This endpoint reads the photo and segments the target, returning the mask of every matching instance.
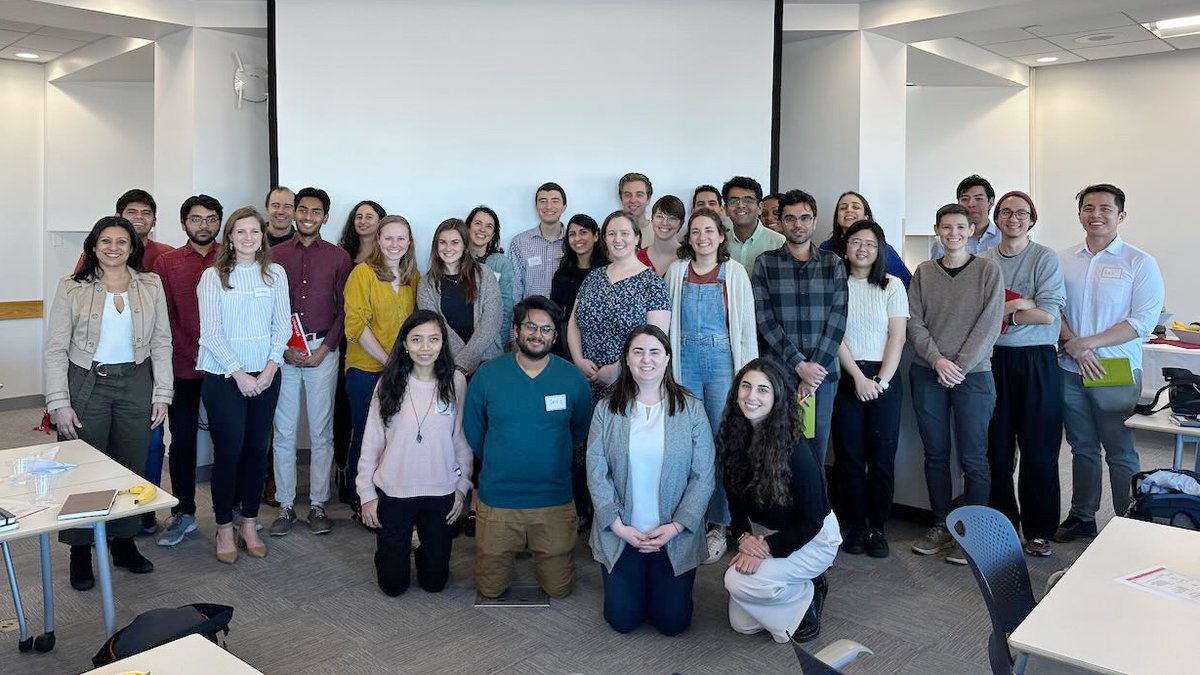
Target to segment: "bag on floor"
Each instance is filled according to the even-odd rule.
[[[139,615],[128,625],[111,636],[92,659],[93,665],[97,668],[193,634],[201,634],[216,644],[219,631],[228,636],[233,608],[225,605],[204,603],[195,603],[172,609],[164,608],[147,611]]]
[[[1194,530],[1200,530],[1200,474],[1188,470],[1159,469],[1137,473],[1131,480],[1132,499],[1126,517]]]

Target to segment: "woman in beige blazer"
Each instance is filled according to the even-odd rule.
[[[59,282],[50,315],[44,361],[46,405],[61,441],[80,438],[137,474],[144,471],[151,430],[164,422],[173,392],[172,349],[169,322],[162,285],[157,274],[138,272],[144,248],[131,223],[121,216],[101,217],[84,241],[84,260],[77,272]],[[139,527],[139,517],[117,519],[108,523],[113,565],[138,573],[153,572],[153,564],[139,553],[132,539]],[[94,585],[91,557],[92,533],[90,529],[61,530],[59,540],[71,545],[70,579],[73,587],[85,591]]]

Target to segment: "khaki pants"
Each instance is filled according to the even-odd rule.
[[[475,575],[479,593],[492,599],[503,594],[510,585],[516,554],[527,546],[531,552],[539,585],[550,597],[563,598],[571,592],[574,581],[574,564],[573,555],[576,539],[577,516],[572,502],[558,506],[532,509],[514,509],[494,508],[480,502],[477,512]]]

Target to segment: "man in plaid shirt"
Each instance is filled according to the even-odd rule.
[[[839,371],[837,355],[847,323],[847,275],[843,262],[834,252],[820,250],[811,240],[816,227],[817,207],[813,196],[801,190],[791,190],[780,196],[779,203],[779,222],[787,243],[778,249],[761,254],[755,261],[751,275],[758,329],[769,354],[796,373],[800,397],[815,396],[816,422],[811,445],[818,460],[823,464],[828,441],[831,416]]]

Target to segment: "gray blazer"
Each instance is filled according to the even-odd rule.
[[[675,522],[685,528],[666,544],[666,553],[677,576],[698,566],[706,556],[704,533],[706,511],[714,486],[715,462],[712,431],[702,403],[692,396],[686,396],[684,409],[665,419],[665,444],[659,491],[659,509],[661,522]],[[632,489],[629,468],[630,417],[611,414],[604,399],[596,407],[591,425],[586,456],[588,485],[594,507],[594,514],[590,542],[595,559],[611,571],[626,545],[609,527],[618,516],[628,525],[629,507],[625,499]]]
[[[481,265],[478,276],[477,296],[473,304],[474,331],[469,342],[464,343],[453,330],[448,328],[449,346],[456,366],[462,367],[468,375],[473,374],[480,364],[502,354],[495,336],[499,333],[503,312],[502,300],[499,285],[494,274],[485,266]],[[418,308],[431,310],[441,315],[441,294],[427,274],[421,277],[416,290],[416,304]]]

